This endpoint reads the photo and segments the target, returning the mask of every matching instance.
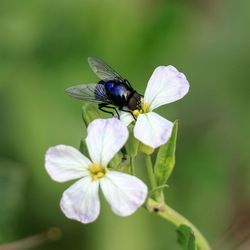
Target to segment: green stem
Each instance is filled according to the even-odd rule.
[[[151,156],[146,154],[144,154],[146,166],[149,180],[150,184],[151,190],[155,190],[157,187],[156,181],[154,175],[153,164],[152,166]]]
[[[147,202],[147,207],[148,211],[157,213],[158,215],[167,220],[173,223],[177,228],[181,225],[184,224],[190,227],[195,235],[198,248],[198,249],[203,250],[211,250],[211,248],[205,238],[197,228],[188,220],[183,216],[167,205],[167,204],[153,200],[154,199],[149,198]]]
[[[131,174],[135,176],[136,175],[135,170],[135,157],[130,157],[130,162],[131,170]]]
[[[211,250],[211,248],[205,238],[197,228],[188,220],[183,216],[167,205],[164,201],[163,192],[154,192],[152,195],[153,199],[149,198],[147,202],[147,207],[148,211],[157,213],[158,215],[174,224],[177,228],[181,225],[183,224],[189,226],[192,230],[196,238],[196,242],[199,250]],[[151,191],[157,190],[157,184],[155,179],[153,167],[151,159],[151,156],[145,154],[145,161],[151,188]]]
[[[161,189],[158,188],[155,177],[151,157],[150,155],[145,154],[144,157],[145,157],[145,161],[148,175],[149,180],[151,189],[151,195],[155,200],[159,201],[159,202],[164,200],[164,197],[162,191],[161,193]]]

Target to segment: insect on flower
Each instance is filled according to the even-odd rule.
[[[97,102],[100,110],[107,113],[114,115],[114,111],[119,118],[119,115],[117,109],[130,113],[134,118],[133,111],[138,109],[141,105],[141,95],[135,90],[133,88],[127,79],[123,79],[119,74],[104,62],[100,59],[93,57],[89,57],[88,62],[90,66],[93,71],[101,80],[96,84],[83,84],[70,87],[65,91],[70,95],[75,98],[88,101]]]
[[[70,180],[79,179],[63,193],[60,205],[63,212],[67,217],[85,223],[94,222],[100,213],[99,186],[114,213],[121,216],[128,216],[135,212],[145,201],[147,194],[147,186],[141,180],[134,176],[109,169],[108,164],[114,156],[124,145],[128,137],[128,131],[125,125],[115,117],[109,119],[97,119],[90,123],[87,129],[87,135],[86,142],[90,159],[83,155],[76,149],[70,146],[63,145],[59,145],[49,148],[45,157],[45,166],[47,171],[53,180],[60,182],[64,182]]]
[[[120,119],[127,125],[134,121],[134,117],[136,117],[134,128],[134,135],[138,140],[151,147],[156,148],[163,144],[167,142],[171,135],[173,124],[171,121],[169,121],[156,113],[154,110],[162,105],[174,102],[182,98],[188,93],[189,89],[189,83],[184,74],[180,72],[174,67],[170,65],[171,66],[158,66],[154,71],[148,82],[146,89],[145,94],[143,98],[141,98],[140,105],[138,109],[133,110],[133,117],[128,113],[120,111]]]
[[[66,90],[69,95],[78,99],[93,101],[99,103],[99,109],[110,114],[115,115],[112,111],[116,112],[117,117],[123,121],[127,125],[134,121],[135,122],[134,131],[134,135],[138,140],[151,147],[156,148],[167,142],[170,137],[172,131],[173,123],[167,120],[153,111],[155,109],[162,105],[174,102],[185,96],[189,90],[189,83],[187,80],[185,75],[172,66],[160,66],[156,68],[148,82],[144,97],[134,90],[131,86],[128,80],[124,79],[115,71],[101,60],[93,57],[88,58],[90,66],[97,76],[103,79],[96,84],[84,84],[71,87]]]

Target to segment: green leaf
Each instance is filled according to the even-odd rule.
[[[181,245],[183,250],[197,250],[196,246],[195,237],[195,236],[191,228],[186,225],[183,224],[179,226],[177,230],[177,242]]]
[[[91,122],[96,119],[101,118],[101,116],[99,110],[98,111],[97,107],[90,103],[87,103],[82,106],[82,118],[86,126],[86,128],[89,124]]]
[[[161,146],[158,152],[154,168],[154,172],[157,184],[157,186],[160,186],[165,185],[173,170],[175,163],[175,158],[176,144],[178,125],[178,121],[175,121],[174,124],[171,137],[170,138],[167,143]]]

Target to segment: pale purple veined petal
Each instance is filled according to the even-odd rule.
[[[145,93],[144,97],[144,101],[150,105],[150,111],[162,105],[176,101],[180,99],[185,95],[186,95],[189,89],[189,84],[184,74],[178,71],[175,67],[171,66],[158,66],[154,71],[148,83]]]
[[[133,116],[130,114],[132,113],[121,111],[119,113],[120,118],[119,116],[121,122],[126,126],[129,126],[134,120]]]
[[[121,148],[127,140],[128,136],[128,130],[124,124],[116,118],[112,118],[108,119],[97,119],[90,123],[87,130],[87,136],[86,141],[89,153],[91,158],[93,162],[101,164],[103,166],[107,166],[108,163],[113,157]]]
[[[127,216],[133,213],[144,203],[147,196],[147,187],[141,180],[134,176],[114,171],[111,171],[106,174],[105,178],[102,178],[100,181],[101,188],[106,199],[111,207],[113,212],[120,216]]]
[[[84,177],[75,183],[66,190],[63,194],[60,204],[62,210],[66,217],[79,221],[83,223],[89,223],[95,221],[98,216],[100,212],[100,203],[98,193],[99,185],[99,181],[93,181],[91,177]]]
[[[83,177],[84,176],[88,175],[87,167],[91,164],[90,160],[83,155],[76,149],[70,146],[62,145],[58,145],[48,149],[45,156],[45,166],[47,171],[52,179],[59,182],[62,182]]]
[[[143,143],[153,148],[156,148],[167,142],[171,135],[173,126],[173,123],[167,120],[154,112],[150,112],[148,113],[142,114],[138,116],[134,129],[134,134],[135,138],[136,138]]]

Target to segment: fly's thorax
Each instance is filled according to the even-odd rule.
[[[120,107],[127,106],[127,102],[131,94],[131,90],[124,82],[117,80],[112,80],[105,82],[105,90],[109,100],[113,105]]]
[[[129,89],[126,84],[122,81],[114,79],[115,80],[108,80],[105,82],[104,83],[105,89],[108,94],[113,94],[111,95],[117,96],[123,94],[123,93],[128,91]]]
[[[93,180],[97,180],[103,177],[104,177],[107,172],[108,171],[106,167],[104,167],[100,164],[96,163],[92,163],[89,167],[89,171]]]
[[[136,91],[129,97],[128,101],[128,105],[127,103],[128,108],[132,111],[137,110],[141,108],[141,97]]]

